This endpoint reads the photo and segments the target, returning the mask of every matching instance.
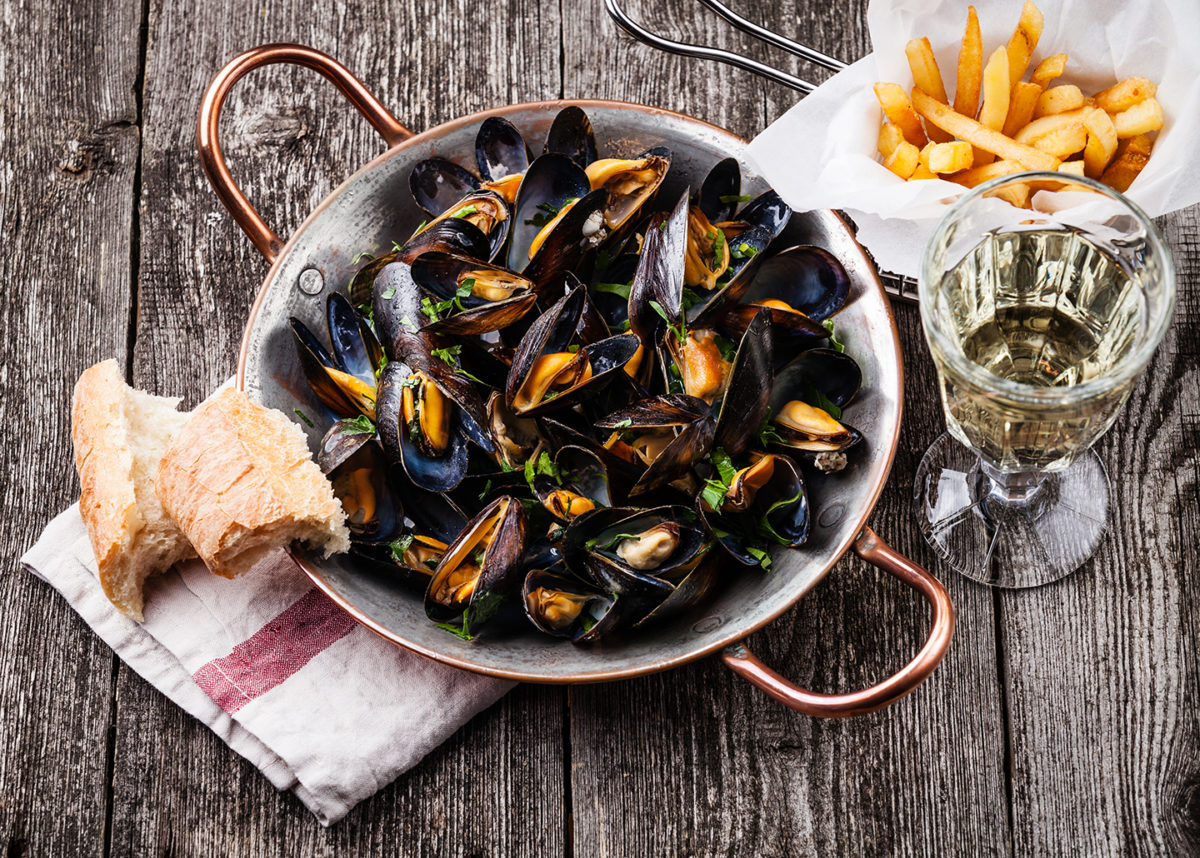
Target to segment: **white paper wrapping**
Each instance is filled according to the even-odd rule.
[[[858,237],[885,271],[917,277],[922,250],[947,205],[966,191],[960,186],[940,179],[905,182],[881,165],[876,149],[881,113],[872,88],[875,81],[893,81],[909,89],[913,82],[903,48],[909,39],[928,36],[951,98],[967,8],[966,0],[871,0],[867,15],[874,51],[820,86],[752,141],[748,153],[753,166],[794,209],[845,208],[859,226]],[[1046,22],[1030,68],[1046,56],[1062,52],[1070,54],[1065,75],[1051,84],[1074,83],[1089,95],[1131,75],[1156,80],[1166,119],[1148,164],[1126,194],[1153,217],[1200,202],[1200,0],[1037,0]],[[974,0],[981,24],[984,58],[1009,38],[1020,14],[1021,0]]]

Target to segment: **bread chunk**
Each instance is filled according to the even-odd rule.
[[[72,407],[72,434],[76,467],[81,483],[80,509],[98,563],[100,583],[107,597],[124,614],[140,622],[143,618],[143,588],[146,578],[194,554],[186,537],[163,511],[155,490],[155,478],[160,460],[169,443],[188,420],[189,414],[177,410],[180,399],[155,396],[126,386],[116,360],[107,360],[86,370],[75,384]]]
[[[283,414],[254,403],[242,392],[227,388],[203,403],[169,446],[158,468],[157,491],[165,511],[173,518],[211,571],[229,579],[244,573],[267,554],[300,540],[324,550],[326,556],[348,550],[350,544],[345,513],[328,480],[313,461],[302,430]]]

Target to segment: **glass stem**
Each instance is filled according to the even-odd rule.
[[[1003,472],[981,459],[979,468],[989,481],[988,491],[991,498],[1006,504],[1029,504],[1041,491],[1046,475],[1036,470],[1014,472]]]

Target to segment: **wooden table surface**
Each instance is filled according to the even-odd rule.
[[[415,130],[500,103],[569,96],[625,99],[684,111],[752,137],[796,101],[794,92],[722,66],[662,55],[618,35],[598,0],[288,0],[173,2],[30,0],[5,3],[0,21],[0,467],[3,510],[0,637],[0,842],[5,856],[426,855],[448,856],[1167,855],[1200,854],[1200,708],[1197,693],[1200,391],[1197,208],[1160,220],[1178,260],[1181,292],[1175,324],[1115,427],[1096,447],[1114,479],[1113,528],[1094,559],[1067,581],[1028,592],[997,593],[950,574],[924,545],[909,509],[914,468],[943,423],[915,307],[897,307],[907,369],[906,420],[891,481],[872,522],[879,534],[944,578],[958,611],[958,634],[943,665],[919,691],[888,710],[845,721],[818,720],[785,711],[712,660],[635,681],[577,688],[521,686],[333,828],[321,829],[306,810],[120,662],[51,589],[16,563],[52,515],[75,499],[67,408],[74,378],[91,363],[115,355],[138,386],[195,402],[232,373],[244,320],[266,266],[216,201],[197,163],[193,131],[201,93],[214,72],[239,50],[278,39],[307,43],[339,57]],[[225,146],[235,174],[268,221],[284,234],[381,145],[371,130],[314,74],[289,69],[258,72],[239,87],[226,114]],[[927,629],[927,609],[917,597],[852,557],[750,645],[768,662],[814,690],[848,690],[877,680],[909,659]],[[866,54],[865,0],[737,3],[742,10],[848,61]],[[644,22],[697,41],[728,46],[823,80],[823,72],[772,54],[687,0],[629,5]]]

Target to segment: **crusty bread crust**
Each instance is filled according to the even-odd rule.
[[[231,578],[244,572],[271,549],[283,547],[297,539],[325,547],[326,555],[349,549],[349,537],[344,511],[330,484],[313,461],[302,431],[282,414],[253,403],[243,392],[226,388],[201,405],[168,448],[160,463],[156,487],[164,509],[175,521],[213,573]]]
[[[80,509],[98,564],[99,579],[106,595],[121,612],[140,622],[142,618],[142,585],[147,577],[192,554],[186,540],[173,523],[164,518],[151,484],[155,465],[170,436],[181,427],[187,416],[176,411],[179,400],[152,396],[128,387],[115,360],[107,360],[86,370],[76,383],[72,405],[72,435],[76,467],[81,483]]]

